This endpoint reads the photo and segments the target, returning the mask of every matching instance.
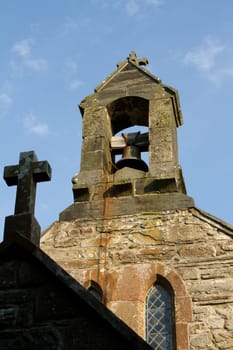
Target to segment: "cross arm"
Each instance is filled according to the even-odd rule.
[[[48,162],[46,161],[38,161],[33,164],[33,177],[36,182],[40,182],[49,181],[51,180],[51,175],[52,171],[50,166]]]
[[[4,172],[3,177],[8,186],[12,186],[17,185],[18,179],[19,169],[18,165],[14,165],[12,166],[7,166],[4,168]]]
[[[47,161],[38,161],[34,151],[27,152],[20,152],[19,165],[5,166],[3,176],[8,186],[17,185],[15,208],[14,214],[5,218],[4,239],[10,239],[14,238],[15,233],[19,234],[29,239],[34,243],[39,245],[40,235],[40,226],[34,216],[34,212],[36,193],[36,186],[37,182],[49,181],[51,178],[51,167]]]

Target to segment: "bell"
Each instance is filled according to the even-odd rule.
[[[146,172],[148,171],[148,167],[146,163],[142,160],[140,155],[140,151],[139,147],[133,145],[129,145],[123,148],[123,155],[122,157],[116,164],[117,169],[122,169],[123,167],[127,167],[139,170]]]

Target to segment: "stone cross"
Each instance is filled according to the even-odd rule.
[[[37,243],[40,232],[40,227],[35,218],[34,217],[34,213],[36,193],[36,182],[49,181],[51,178],[51,167],[47,161],[38,161],[34,151],[20,153],[19,163],[18,165],[6,166],[4,169],[4,179],[9,187],[10,186],[16,185],[17,187],[15,209],[14,215],[6,217],[5,225],[4,236],[8,235],[13,236],[15,231]]]
[[[128,60],[129,61],[130,61],[137,65],[138,66],[144,65],[144,66],[148,64],[149,62],[147,58],[138,59],[140,58],[138,58],[136,53],[133,51],[132,51],[127,58]]]
[[[4,179],[9,187],[10,186],[17,185],[17,189],[15,209],[15,214],[25,213],[29,213],[34,214],[35,201],[36,193],[36,182],[49,181],[51,177],[51,169],[47,161],[38,162],[36,155],[34,151],[20,153],[19,165],[7,166],[4,169]]]
[[[132,51],[127,58],[127,61],[130,62],[134,63],[137,67],[144,65],[142,66],[147,66],[145,65],[149,64],[149,62],[147,58],[143,58],[139,59],[137,56],[137,54],[133,51]],[[118,68],[124,64],[126,62],[118,62],[117,65]]]

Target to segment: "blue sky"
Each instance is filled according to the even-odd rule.
[[[150,63],[147,67],[153,74],[161,78],[164,83],[178,89],[185,123],[179,130],[179,157],[186,183],[188,194],[195,199],[196,206],[228,222],[233,223],[232,207],[233,189],[231,185],[233,176],[232,138],[233,118],[233,2],[229,0],[53,0],[33,1],[29,0],[2,0],[0,15],[0,93],[1,150],[0,165],[2,172],[5,165],[18,164],[19,152],[35,150],[39,160],[48,160],[54,172],[51,183],[40,183],[37,187],[36,216],[43,230],[58,218],[59,213],[73,202],[71,178],[79,169],[81,146],[81,116],[76,106],[86,96],[114,70],[117,62],[125,60],[131,51],[136,51],[139,57],[147,57]],[[4,217],[14,213],[15,187],[8,187],[2,179],[0,185],[0,233],[3,229]]]

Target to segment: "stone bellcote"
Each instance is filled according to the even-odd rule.
[[[94,94],[88,96],[79,104],[83,120],[83,138],[80,171],[73,178],[74,203],[85,211],[95,209],[95,215],[106,216],[106,202],[108,203],[109,215],[119,215],[119,210],[122,210],[121,203],[123,203],[127,214],[145,210],[156,210],[156,204],[159,210],[190,206],[194,205],[192,199],[187,197],[181,169],[178,162],[177,129],[183,123],[178,93],[175,89],[163,84],[161,80],[142,67],[148,63],[147,58],[139,59],[133,51],[124,62],[118,63],[116,71],[106,78],[95,90]],[[139,132],[126,134],[124,130],[132,126],[139,127]],[[142,152],[148,152],[147,165],[140,159]],[[123,163],[116,159],[117,155],[123,155]],[[148,132],[140,134],[141,127],[146,127]],[[67,217],[67,210],[60,215]],[[73,216],[69,209],[69,215]]]

